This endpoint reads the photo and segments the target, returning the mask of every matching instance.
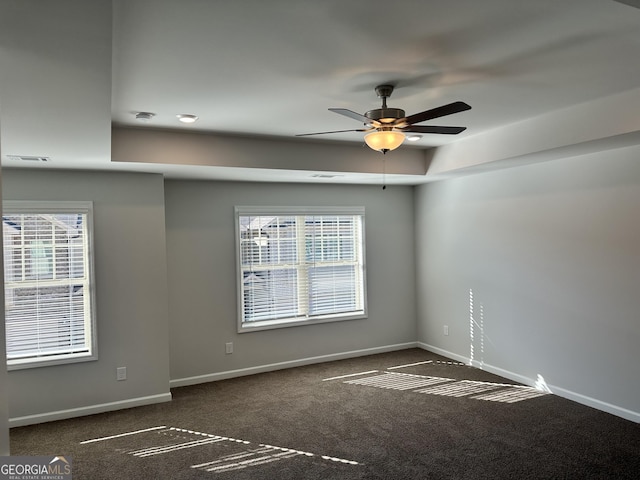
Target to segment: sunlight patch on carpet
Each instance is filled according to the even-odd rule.
[[[537,390],[531,387],[521,386],[512,386],[511,388],[492,392],[474,397],[481,400],[486,400],[505,403],[513,403],[538,397],[543,396],[548,394],[548,392]]]
[[[259,443],[255,445],[250,441],[175,427],[159,426],[140,430],[87,440],[79,443],[85,445],[108,444],[117,452],[142,459],[164,455],[168,456],[177,455],[181,461],[189,463],[188,468],[214,473],[224,473],[287,460],[307,461],[311,459],[332,464],[338,464],[355,466],[361,464],[356,461],[289,448]]]
[[[385,372],[378,375],[344,381],[345,384],[357,385],[427,394],[460,398],[467,398],[504,403],[513,403],[543,396],[549,393],[532,387],[517,385],[469,380],[458,380],[450,378],[427,376],[393,372]]]
[[[414,363],[401,365],[389,367],[386,369],[391,370],[410,367],[411,367],[419,365],[429,364],[434,362],[432,360],[428,360],[426,361],[416,362]]]
[[[87,440],[79,443],[81,444],[85,444],[98,442],[128,436],[151,431],[156,430],[165,429],[167,426],[156,426],[158,427],[153,427],[141,430],[134,431],[110,436],[93,439]]]
[[[379,370],[373,370],[369,371],[349,374],[348,374],[337,376],[332,377],[321,380],[324,381],[329,381],[339,379],[352,377],[357,376],[366,375],[379,372],[377,371]]]
[[[346,381],[343,383],[373,386],[379,388],[399,390],[410,390],[422,387],[436,383],[449,382],[454,381],[454,379],[434,377],[427,377],[418,375],[399,373],[385,373],[379,375]]]
[[[283,451],[274,448],[266,447],[256,449],[248,450],[239,453],[227,455],[213,461],[203,463],[191,466],[191,468],[216,473],[221,473],[253,467],[286,459],[299,455],[301,454],[293,450]]]
[[[484,382],[463,380],[449,383],[444,385],[440,384],[436,386],[424,389],[417,390],[417,393],[423,393],[435,395],[440,395],[454,397],[462,397],[482,393],[490,390],[494,390],[501,387]]]

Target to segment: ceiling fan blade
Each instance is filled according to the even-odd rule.
[[[423,133],[428,134],[446,134],[453,135],[458,134],[467,129],[464,127],[440,126],[429,126],[411,125],[400,130],[403,132]]]
[[[329,108],[329,111],[340,114],[359,121],[364,124],[370,125],[376,122],[363,115],[344,108]]]
[[[329,131],[312,133],[302,134],[298,134],[294,136],[311,136],[316,135],[331,134],[335,133],[356,132],[367,132],[373,130],[373,128],[369,128],[367,129],[357,129],[345,130]]]
[[[449,104],[415,114],[407,117],[401,121],[409,125],[423,122],[432,119],[472,109],[469,105],[461,101],[457,101]]]

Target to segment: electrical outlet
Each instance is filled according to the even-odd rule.
[[[447,336],[449,335],[449,327],[448,325],[444,325],[444,335]]]
[[[116,372],[116,377],[117,381],[121,381],[126,380],[127,376],[126,367],[117,367]]]
[[[231,342],[229,342],[225,344],[225,349],[226,354],[232,354],[233,352],[233,343]]]

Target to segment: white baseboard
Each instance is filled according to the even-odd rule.
[[[640,423],[640,413],[602,401],[553,385],[549,385],[551,392],[557,395],[587,406],[606,412],[637,423]]]
[[[546,384],[550,392],[559,396],[593,408],[609,413],[640,424],[640,413],[633,411],[590,397],[553,385]],[[532,379],[504,369],[476,361],[471,361],[469,357],[462,356],[422,342],[418,342],[417,347],[460,362],[465,363],[489,372],[525,385],[535,387],[537,386],[536,379]]]
[[[272,371],[306,365],[394,351],[418,347],[416,342],[405,343],[345,352],[265,365],[174,380],[169,381],[171,387],[185,386]],[[135,398],[119,401],[33,415],[10,418],[9,423],[10,428],[72,418],[147,405],[171,401],[171,393]]]
[[[388,352],[401,350],[418,347],[418,342],[409,342],[407,343],[390,345],[326,355],[311,357],[295,360],[251,367],[184,378],[171,380],[170,387],[179,387],[211,382],[232,378],[285,369],[313,364],[320,363]]]
[[[172,397],[171,393],[165,393],[156,395],[135,398],[119,401],[76,408],[39,414],[12,418],[9,419],[9,427],[11,428],[77,417],[117,410],[159,403],[171,401]]]

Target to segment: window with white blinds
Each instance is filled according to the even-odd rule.
[[[3,230],[6,344],[7,363],[10,369],[32,367],[97,359],[93,294],[92,235],[92,204],[88,202],[17,202],[5,201],[3,207]]]
[[[236,207],[236,235],[237,239],[239,332],[263,329],[366,317],[365,259],[364,250],[364,208],[340,207],[326,208]]]

